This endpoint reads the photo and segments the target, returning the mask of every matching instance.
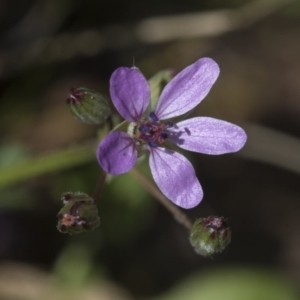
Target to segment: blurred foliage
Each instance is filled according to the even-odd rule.
[[[94,158],[94,153],[91,152],[91,147],[87,145],[84,146],[72,148],[31,159],[24,160],[22,163],[15,163],[15,162],[11,165],[5,166],[0,172],[0,187],[4,187],[39,175],[43,175],[54,171],[63,170],[67,168],[74,167],[81,164],[88,162]]]
[[[131,178],[129,174],[125,174],[117,177],[107,186],[108,188],[102,197],[103,199],[100,204],[100,215],[101,213],[101,208],[106,211],[105,219],[101,226],[105,229],[106,238],[112,243],[116,245],[125,245],[129,244],[142,232],[149,226],[153,220],[153,200],[150,201],[149,197],[141,185]]]
[[[1,299],[29,299],[33,300],[42,298],[51,300],[54,299],[84,299],[88,300],[99,299],[124,299],[122,300],[133,299],[126,292],[99,276],[91,278],[92,263],[88,257],[88,250],[80,246],[68,247],[58,261],[51,277],[49,275],[38,270],[24,265],[5,265],[0,273],[0,293]],[[156,300],[175,300],[179,299],[196,300],[215,300],[219,299],[230,300],[238,300],[242,299],[249,300],[271,299],[276,300],[295,300],[299,299],[299,295],[286,279],[270,270],[264,270],[256,268],[236,267],[226,268],[222,267],[195,274],[191,276],[175,287],[161,296],[147,299]],[[18,289],[13,289],[13,282],[18,277]]]
[[[58,279],[61,285],[65,285],[70,288],[76,288],[84,286],[84,285],[92,274],[93,266],[92,254],[93,251],[83,244],[82,245],[76,244],[69,244],[64,250],[58,258],[55,263],[54,267],[53,272]]]
[[[29,209],[32,205],[31,192],[23,187],[18,189],[10,188],[0,189],[0,206],[3,210],[4,208],[8,209],[22,209],[26,208]],[[7,169],[14,165],[24,162],[28,158],[28,154],[25,148],[20,144],[3,144],[0,148],[0,174],[2,168]],[[5,177],[6,179],[6,172]]]
[[[247,300],[263,299],[282,300],[295,300],[299,298],[299,295],[295,289],[283,278],[271,270],[241,268],[226,268],[216,269],[198,274],[196,274],[189,278],[169,292],[161,297],[155,298],[155,300],[175,300],[179,299],[198,300],[215,300],[219,299],[226,300],[238,300],[242,299]]]

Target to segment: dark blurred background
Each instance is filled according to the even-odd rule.
[[[0,7],[0,233],[0,299],[180,299],[196,300],[233,299],[299,299],[300,271],[300,43],[300,1],[284,0],[154,0],[150,1],[82,0],[0,0]],[[107,95],[110,74],[119,66],[132,66],[133,59],[148,79],[161,69],[172,68],[178,71],[205,55],[213,58],[220,66],[221,74],[211,92],[192,114],[219,118],[242,126],[248,134],[248,141],[241,153],[219,156],[185,153],[194,166],[205,193],[203,202],[196,208],[186,212],[192,220],[212,214],[226,216],[232,229],[232,243],[224,252],[213,259],[203,258],[195,254],[189,243],[187,233],[157,201],[145,192],[138,182],[129,175],[120,176],[107,185],[98,204],[102,225],[93,232],[72,236],[60,234],[56,228],[56,215],[61,207],[60,194],[71,190],[92,193],[100,173],[96,158],[80,164],[26,179],[6,182],[7,170],[36,157],[62,149],[83,144],[92,138],[96,138],[97,128],[79,122],[72,117],[65,103],[70,87],[86,86]],[[148,169],[146,161],[142,167]]]

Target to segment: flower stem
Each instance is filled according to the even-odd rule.
[[[102,191],[105,183],[106,175],[107,175],[106,173],[102,171],[102,174],[101,174],[98,182],[94,192],[93,197],[94,201],[97,201],[101,196]]]
[[[176,206],[162,194],[156,186],[147,178],[140,172],[137,169],[133,168],[130,172],[130,173],[135,179],[139,181],[144,188],[163,205],[174,217],[177,222],[183,225],[186,229],[190,231],[192,228],[192,223],[186,214],[185,214]]]

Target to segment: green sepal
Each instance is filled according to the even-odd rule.
[[[148,108],[148,113],[149,113],[154,110],[156,106],[161,93],[164,88],[171,80],[174,76],[174,71],[170,69],[166,69],[158,72],[152,77],[148,80],[148,82],[150,89],[151,93],[151,97],[150,104]]]

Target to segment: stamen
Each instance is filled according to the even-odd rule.
[[[160,123],[158,118],[155,114],[154,112],[153,112],[149,114],[149,116],[152,120],[147,120],[139,124],[139,136],[136,137],[143,143],[147,143],[150,147],[157,147],[161,144],[168,138],[169,134],[167,129],[173,126],[173,122],[168,122],[167,124],[163,123]]]

